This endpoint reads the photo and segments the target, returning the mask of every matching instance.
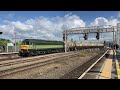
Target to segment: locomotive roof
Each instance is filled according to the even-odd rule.
[[[49,40],[37,39],[25,39],[22,41],[46,41],[50,42],[48,41],[53,42],[64,42],[62,41]]]

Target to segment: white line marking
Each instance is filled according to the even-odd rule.
[[[87,69],[78,79],[82,79],[85,75],[96,63],[102,58],[103,58],[103,56],[109,51],[107,50],[100,58]]]
[[[100,70],[100,74],[99,72],[97,79],[100,79],[101,77],[101,73],[104,67],[107,60],[105,60]]]

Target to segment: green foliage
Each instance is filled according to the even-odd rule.
[[[85,57],[87,55],[92,54],[87,51],[81,51],[80,53],[80,57]]]
[[[21,44],[21,42],[16,42],[16,46],[20,46]]]
[[[6,46],[8,42],[9,44],[11,41],[7,39],[4,39],[0,38],[0,46]]]
[[[84,53],[80,53],[80,57],[85,57],[87,55]]]

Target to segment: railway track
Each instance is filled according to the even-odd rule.
[[[0,54],[0,62],[3,61],[16,59],[23,58],[17,55],[19,54],[13,54],[15,53],[11,54]]]
[[[22,63],[30,62],[34,62],[38,60],[39,58],[39,60],[48,59],[54,59],[58,58],[65,57],[72,55],[74,54],[72,53],[77,54],[80,52],[71,52],[69,53],[60,53],[48,55],[43,56],[39,56],[26,58],[22,58],[14,60],[8,61],[6,61],[0,62],[0,67],[8,66]]]
[[[34,58],[32,57],[37,58],[40,56],[41,58],[41,56],[44,57],[48,57],[50,55],[50,56],[53,55],[53,56],[63,54],[61,53],[51,53],[53,54],[47,54],[35,56],[25,57],[18,56],[17,54],[3,54],[5,55],[0,54],[0,62],[3,61],[14,60],[19,59],[23,59]],[[72,50],[71,52],[73,52]]]
[[[8,55],[3,55],[2,54],[0,55],[0,62],[2,62],[2,61],[9,61],[10,60],[11,63],[12,61],[15,62],[16,60],[20,60],[21,59],[21,60],[24,60],[24,59],[29,59],[29,58],[38,58],[38,57],[43,58],[43,59],[47,57],[54,57],[54,56],[61,55],[63,54],[63,52],[61,53],[44,54],[44,55],[38,55],[38,56],[30,56],[30,57],[20,57],[20,56],[18,56],[17,54],[8,54]],[[85,50],[83,49],[83,50],[80,50],[80,51],[93,50],[93,49],[86,49]],[[69,51],[69,52],[67,52],[66,54],[68,53],[76,52],[76,51]],[[79,51],[78,51],[79,52]],[[14,60],[15,60],[15,61]]]
[[[55,62],[60,60],[64,60],[71,57],[71,58],[77,56],[79,56],[79,51],[70,51],[72,52],[62,53],[58,53],[46,55],[31,57],[23,58],[14,60],[2,61],[0,63],[0,78],[4,77],[5,76],[13,74],[19,72],[31,69],[32,68],[40,67],[41,66]]]
[[[2,53],[4,54],[0,54],[0,63],[2,61],[6,61],[11,60],[12,61],[13,60],[25,58],[27,59],[28,58],[37,57],[38,56],[33,56],[25,57],[18,56],[18,53],[14,53],[8,54]],[[62,51],[62,53],[58,53],[44,54],[38,55],[39,58],[39,56],[43,56],[44,58],[44,55],[49,55],[53,54],[51,55],[55,54],[53,55],[59,55],[63,53]],[[93,49],[93,48],[91,49],[83,49],[79,51],[91,50]],[[71,52],[76,52],[74,51],[68,51]],[[47,57],[49,56],[45,56]]]
[[[79,52],[72,52],[74,53],[61,54],[63,55],[59,54],[58,54],[56,58],[55,55],[48,56],[47,58],[45,57],[39,58],[39,61],[38,58],[34,59],[36,58],[32,59],[34,58],[31,59],[18,61],[14,61],[10,63],[11,62],[7,62],[5,63],[6,62],[2,63],[0,61],[0,78],[4,77],[4,76],[12,74],[18,72],[26,70],[33,68],[40,67],[40,66],[55,62],[55,61],[62,60],[60,59],[65,60],[69,55],[69,59],[71,56],[71,58],[75,56],[78,56],[79,54]],[[51,58],[50,59],[51,56],[55,56]]]
[[[105,50],[105,51],[94,57],[81,65],[76,68],[72,70],[68,73],[61,77],[60,79],[82,79],[87,73],[89,71],[103,58],[106,54],[108,51],[109,50]]]

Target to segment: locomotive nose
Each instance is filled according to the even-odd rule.
[[[20,48],[19,55],[22,56],[28,56],[28,53],[29,45],[21,45]]]
[[[23,50],[28,50],[29,46],[30,45],[21,45],[20,49]]]

